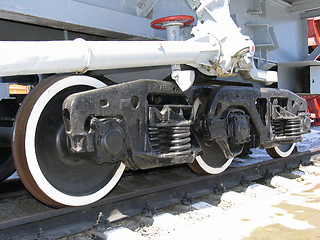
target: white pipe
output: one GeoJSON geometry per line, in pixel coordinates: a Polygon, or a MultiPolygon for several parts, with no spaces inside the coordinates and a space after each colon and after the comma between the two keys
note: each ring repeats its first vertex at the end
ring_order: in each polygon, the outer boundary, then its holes
{"type": "Polygon", "coordinates": [[[31,41],[0,41],[0,76],[24,75],[33,74],[76,72],[84,72],[88,70],[111,69],[148,66],[153,66],[179,64],[193,64],[210,60],[215,61],[213,52],[218,51],[217,47],[207,42],[187,41],[179,42],[157,41],[88,41],[81,39],[77,39],[73,41],[39,41],[35,42],[31,41]]]}

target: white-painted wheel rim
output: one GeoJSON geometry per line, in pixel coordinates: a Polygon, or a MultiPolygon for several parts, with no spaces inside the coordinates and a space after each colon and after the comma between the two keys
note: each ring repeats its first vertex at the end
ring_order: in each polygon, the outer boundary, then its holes
{"type": "Polygon", "coordinates": [[[233,160],[233,158],[228,159],[221,167],[212,167],[205,162],[202,158],[201,156],[197,156],[195,162],[196,160],[199,165],[206,173],[211,174],[218,174],[226,170],[230,165],[233,160]]]}
{"type": "Polygon", "coordinates": [[[283,151],[279,148],[281,147],[275,147],[273,148],[276,153],[281,157],[284,158],[284,157],[288,157],[293,151],[296,145],[294,142],[289,149],[285,151],[283,151]]]}
{"type": "Polygon", "coordinates": [[[96,88],[104,87],[106,85],[99,80],[86,76],[69,76],[53,84],[47,89],[43,93],[38,99],[34,105],[29,117],[26,128],[25,139],[25,148],[26,160],[31,174],[38,186],[48,197],[57,202],[64,205],[75,206],[87,205],[100,199],[112,190],[119,180],[125,168],[125,166],[122,162],[111,180],[102,188],[100,190],[89,195],[81,196],[74,196],[68,195],[58,190],[52,186],[43,174],[38,163],[35,148],[35,134],[40,116],[47,103],[59,92],[66,88],[78,85],[84,85],[96,88]]]}

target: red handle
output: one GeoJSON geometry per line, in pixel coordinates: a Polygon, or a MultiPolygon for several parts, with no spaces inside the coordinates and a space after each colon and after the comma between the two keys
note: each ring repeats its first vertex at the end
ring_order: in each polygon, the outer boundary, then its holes
{"type": "Polygon", "coordinates": [[[191,24],[193,21],[194,23],[194,19],[192,16],[186,15],[176,15],[174,16],[170,16],[157,19],[151,22],[151,27],[157,29],[164,29],[163,27],[163,23],[172,22],[182,22],[184,26],[191,24]]]}

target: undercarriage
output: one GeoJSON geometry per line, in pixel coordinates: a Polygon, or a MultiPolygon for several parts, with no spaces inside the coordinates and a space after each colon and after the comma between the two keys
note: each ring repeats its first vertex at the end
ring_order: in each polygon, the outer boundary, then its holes
{"type": "Polygon", "coordinates": [[[200,174],[219,174],[231,164],[232,160],[246,148],[258,147],[267,149],[272,157],[283,157],[290,154],[294,149],[294,144],[302,140],[301,135],[309,131],[310,125],[306,102],[301,98],[287,90],[241,86],[222,86],[205,83],[194,84],[188,91],[184,92],[173,81],[139,80],[108,86],[96,79],[85,75],[56,75],[40,83],[28,94],[18,112],[13,130],[12,151],[16,168],[24,184],[35,197],[52,206],[69,205],[73,206],[89,204],[99,199],[112,190],[125,169],[138,170],[181,164],[188,164],[193,171],[200,174]]]}
{"type": "Polygon", "coordinates": [[[301,134],[308,132],[310,123],[306,110],[306,103],[299,97],[288,91],[263,88],[222,86],[200,86],[194,85],[188,92],[183,92],[172,82],[149,80],[140,80],[71,95],[64,101],[63,108],[64,121],[72,152],[79,155],[87,154],[91,160],[97,164],[123,162],[131,169],[144,169],[184,163],[193,163],[197,156],[205,157],[207,148],[215,149],[213,155],[221,155],[221,163],[215,167],[220,168],[225,162],[240,154],[245,144],[251,147],[270,148],[289,143],[301,141],[301,134]]]}

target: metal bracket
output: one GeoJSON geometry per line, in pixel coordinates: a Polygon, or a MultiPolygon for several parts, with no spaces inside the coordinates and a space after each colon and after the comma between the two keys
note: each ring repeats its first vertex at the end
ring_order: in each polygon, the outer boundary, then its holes
{"type": "Polygon", "coordinates": [[[320,45],[318,45],[312,52],[308,57],[306,60],[307,61],[311,61],[309,60],[313,61],[317,59],[320,55],[320,45]]]}
{"type": "Polygon", "coordinates": [[[252,9],[247,11],[247,12],[251,14],[266,15],[266,11],[265,0],[253,0],[252,3],[253,1],[252,5],[253,3],[253,7],[252,9]]]}
{"type": "MultiPolygon", "coordinates": [[[[179,70],[173,70],[171,76],[174,81],[175,79],[175,81],[181,90],[184,91],[188,90],[193,84],[195,79],[195,72],[192,70],[187,70],[183,71],[179,70]]],[[[174,66],[176,66],[175,64],[174,66]]]]}
{"type": "Polygon", "coordinates": [[[147,17],[147,16],[152,10],[156,4],[157,4],[158,0],[138,0],[136,4],[136,8],[137,16],[140,17],[147,17]]]}
{"type": "Polygon", "coordinates": [[[200,6],[201,3],[200,0],[187,0],[187,1],[191,8],[195,10],[196,9],[200,6]]]}

